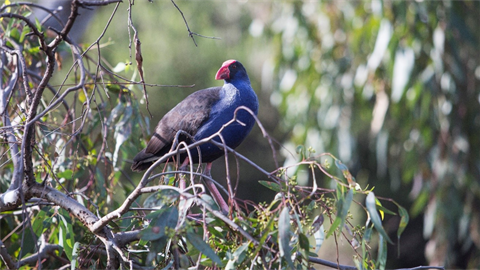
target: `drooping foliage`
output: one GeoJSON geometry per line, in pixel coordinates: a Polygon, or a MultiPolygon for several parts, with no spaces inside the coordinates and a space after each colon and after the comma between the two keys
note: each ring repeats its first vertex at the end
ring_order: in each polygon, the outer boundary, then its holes
{"type": "MultiPolygon", "coordinates": [[[[480,199],[479,176],[480,147],[477,134],[480,129],[479,98],[480,56],[477,52],[480,44],[480,36],[477,32],[479,3],[471,1],[310,1],[289,3],[276,10],[272,20],[266,23],[275,48],[272,64],[275,70],[274,89],[271,99],[278,107],[284,117],[282,122],[286,130],[290,130],[292,142],[335,153],[353,169],[359,183],[368,183],[393,195],[404,203],[409,204],[409,212],[419,220],[417,245],[423,246],[422,236],[428,242],[425,255],[431,264],[465,268],[478,267],[480,241],[478,237],[480,213],[477,206],[480,199]]],[[[401,250],[406,258],[409,250],[401,250]]],[[[410,252],[419,254],[419,249],[410,252]]]]}

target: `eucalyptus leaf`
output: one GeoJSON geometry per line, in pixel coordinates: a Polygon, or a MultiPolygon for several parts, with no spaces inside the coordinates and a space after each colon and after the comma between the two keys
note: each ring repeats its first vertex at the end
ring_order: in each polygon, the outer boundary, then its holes
{"type": "Polygon", "coordinates": [[[276,192],[280,192],[281,190],[281,189],[280,185],[274,182],[270,181],[261,180],[257,182],[259,182],[259,183],[268,188],[276,192]]]}
{"type": "Polygon", "coordinates": [[[280,252],[280,256],[285,258],[285,259],[289,265],[293,270],[294,267],[293,262],[291,258],[291,248],[289,244],[290,240],[290,216],[288,207],[284,207],[280,214],[278,222],[278,240],[280,252]]]}
{"type": "Polygon", "coordinates": [[[156,212],[160,212],[157,217],[151,222],[148,228],[142,231],[141,235],[141,239],[151,241],[157,240],[166,235],[167,228],[173,229],[176,227],[178,220],[178,209],[175,207],[169,207],[171,208],[163,209],[156,212]]]}
{"type": "Polygon", "coordinates": [[[221,260],[218,256],[208,244],[203,241],[203,239],[196,234],[192,232],[187,232],[186,236],[188,241],[197,249],[209,258],[216,264],[219,266],[223,265],[221,260]]]}
{"type": "Polygon", "coordinates": [[[370,215],[371,220],[374,224],[375,228],[389,243],[393,244],[393,242],[389,237],[382,225],[380,216],[376,208],[376,200],[375,196],[373,192],[371,192],[367,195],[366,202],[366,206],[367,210],[370,215]]]}

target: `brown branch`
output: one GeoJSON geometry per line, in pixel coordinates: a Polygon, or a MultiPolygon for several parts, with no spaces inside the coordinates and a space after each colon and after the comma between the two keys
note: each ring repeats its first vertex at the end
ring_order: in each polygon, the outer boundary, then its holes
{"type": "Polygon", "coordinates": [[[79,2],[80,6],[84,7],[89,6],[106,6],[111,4],[116,3],[118,4],[124,2],[121,0],[112,0],[94,1],[84,1],[80,0],[79,2]]]}
{"type": "Polygon", "coordinates": [[[21,20],[27,24],[33,32],[35,36],[37,36],[39,38],[40,42],[39,41],[42,50],[46,51],[47,49],[43,32],[40,32],[36,27],[36,25],[27,18],[21,15],[16,14],[12,13],[1,13],[0,16],[0,18],[15,18],[21,20]]]}
{"type": "Polygon", "coordinates": [[[15,262],[8,252],[3,242],[0,239],[0,256],[7,267],[7,269],[17,269],[16,263],[15,262]]]}
{"type": "Polygon", "coordinates": [[[40,261],[51,256],[52,253],[57,250],[61,250],[63,248],[59,245],[49,244],[45,244],[40,247],[40,251],[36,253],[25,258],[18,262],[18,266],[16,267],[21,267],[25,265],[35,265],[40,259],[40,261]]]}
{"type": "Polygon", "coordinates": [[[50,16],[45,20],[42,23],[48,20],[49,18],[54,17],[59,24],[63,26],[63,22],[62,21],[53,10],[47,8],[41,5],[29,2],[17,2],[7,5],[3,5],[0,9],[0,11],[2,11],[6,9],[6,8],[13,7],[27,6],[37,8],[49,13],[50,16]]]}

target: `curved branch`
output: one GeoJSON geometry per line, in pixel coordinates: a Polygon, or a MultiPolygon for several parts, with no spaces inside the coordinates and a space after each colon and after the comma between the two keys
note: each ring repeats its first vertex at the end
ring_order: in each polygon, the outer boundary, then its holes
{"type": "Polygon", "coordinates": [[[40,41],[41,49],[45,51],[47,50],[47,48],[44,37],[43,32],[40,32],[36,27],[36,25],[27,18],[21,15],[16,14],[12,13],[1,13],[0,16],[0,18],[15,18],[21,20],[27,24],[34,33],[34,35],[38,37],[40,41]]]}
{"type": "Polygon", "coordinates": [[[34,184],[26,191],[35,197],[42,198],[59,206],[63,208],[78,219],[88,228],[98,220],[98,217],[77,201],[61,192],[51,187],[38,184],[34,184]]]}

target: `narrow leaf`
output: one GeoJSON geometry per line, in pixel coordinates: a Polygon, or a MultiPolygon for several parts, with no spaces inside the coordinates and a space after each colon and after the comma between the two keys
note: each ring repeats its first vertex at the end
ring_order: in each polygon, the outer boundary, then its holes
{"type": "Polygon", "coordinates": [[[345,220],[348,214],[348,211],[353,200],[353,189],[349,189],[349,190],[344,198],[341,189],[341,185],[337,186],[337,197],[338,195],[337,204],[337,215],[328,232],[326,237],[328,238],[339,226],[341,231],[343,227],[344,226],[345,220]]]}
{"type": "Polygon", "coordinates": [[[208,244],[203,241],[203,239],[196,234],[192,232],[187,232],[187,239],[196,249],[204,254],[209,258],[216,264],[219,266],[222,266],[222,262],[218,256],[214,251],[208,244]]]}
{"type": "Polygon", "coordinates": [[[397,204],[397,206],[399,209],[399,214],[401,217],[400,223],[397,232],[398,246],[397,251],[398,249],[398,256],[400,256],[400,237],[403,232],[408,224],[409,220],[409,215],[406,209],[397,204]]]}
{"type": "Polygon", "coordinates": [[[380,270],[384,270],[386,265],[387,255],[387,245],[382,235],[380,235],[379,238],[379,243],[378,250],[377,261],[376,265],[380,270]]]}
{"type": "Polygon", "coordinates": [[[338,216],[337,216],[331,226],[328,232],[327,233],[327,234],[326,238],[327,238],[338,228],[341,223],[341,218],[338,216]]]}
{"type": "Polygon", "coordinates": [[[60,223],[59,238],[62,240],[58,242],[63,248],[67,257],[71,262],[72,259],[73,247],[74,243],[73,232],[73,227],[72,227],[70,218],[68,216],[66,217],[62,214],[58,215],[58,216],[61,222],[60,223]],[[68,217],[68,222],[67,220],[68,217]]]}
{"type": "Polygon", "coordinates": [[[376,229],[389,243],[393,244],[393,243],[384,229],[381,222],[381,219],[378,212],[376,208],[376,203],[375,196],[373,192],[371,192],[367,195],[366,202],[366,207],[372,221],[376,229]]]}
{"type": "Polygon", "coordinates": [[[80,246],[80,243],[76,241],[73,247],[72,253],[71,266],[71,270],[73,270],[77,269],[78,265],[78,260],[77,262],[78,256],[78,250],[80,246]]]}
{"type": "Polygon", "coordinates": [[[299,236],[299,241],[300,247],[308,253],[308,252],[310,248],[309,240],[308,239],[306,235],[302,233],[300,233],[299,236]]]}
{"type": "Polygon", "coordinates": [[[259,183],[268,188],[276,192],[280,192],[281,190],[280,185],[277,184],[277,183],[269,181],[261,180],[260,179],[259,183]]]}
{"type": "Polygon", "coordinates": [[[335,160],[335,164],[338,169],[339,169],[343,172],[344,171],[348,171],[348,167],[341,162],[340,160],[336,159],[335,160]]]}
{"type": "Polygon", "coordinates": [[[325,234],[323,224],[319,227],[321,228],[314,233],[315,243],[316,241],[315,248],[315,253],[318,253],[325,238],[325,234]]]}
{"type": "Polygon", "coordinates": [[[279,234],[278,232],[279,238],[278,240],[279,244],[280,252],[280,256],[285,258],[285,259],[291,268],[294,269],[293,260],[292,262],[291,255],[291,248],[289,244],[290,240],[290,216],[288,207],[284,207],[279,217],[278,224],[279,234]]]}
{"type": "Polygon", "coordinates": [[[398,230],[397,231],[397,236],[399,239],[401,235],[405,229],[408,224],[409,220],[409,215],[407,210],[399,205],[397,205],[399,209],[399,214],[401,218],[398,230]]]}
{"type": "Polygon", "coordinates": [[[246,242],[248,243],[245,243],[236,249],[233,255],[236,265],[238,265],[242,263],[246,257],[248,249],[250,243],[246,242]]]}

